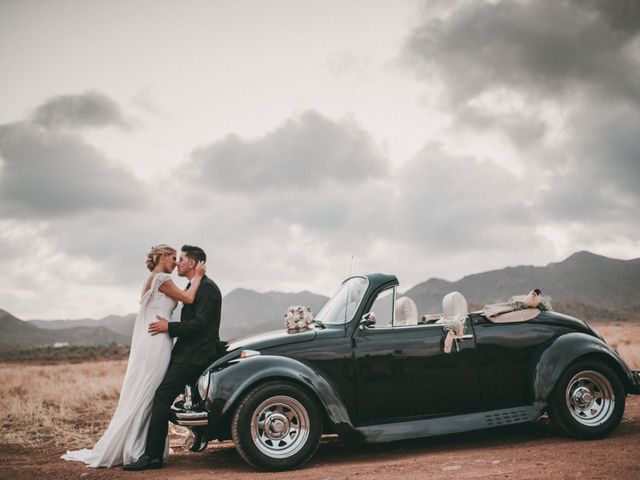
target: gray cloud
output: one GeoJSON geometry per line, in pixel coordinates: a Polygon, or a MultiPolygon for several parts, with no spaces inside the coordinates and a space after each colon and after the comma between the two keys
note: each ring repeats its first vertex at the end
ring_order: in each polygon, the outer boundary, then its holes
{"type": "Polygon", "coordinates": [[[244,140],[236,136],[231,136],[194,152],[191,167],[203,183],[214,186],[222,190],[294,190],[300,192],[324,183],[340,184],[377,177],[384,174],[386,168],[386,160],[367,134],[355,125],[348,122],[337,123],[313,111],[307,111],[298,117],[289,120],[275,130],[256,140],[244,140]]]}
{"type": "Polygon", "coordinates": [[[533,232],[537,221],[535,210],[531,208],[535,187],[520,179],[489,161],[482,162],[469,158],[449,155],[442,151],[438,145],[432,144],[427,146],[403,168],[399,175],[398,186],[402,192],[399,197],[398,231],[405,238],[441,251],[485,249],[485,251],[505,248],[518,239],[522,248],[533,246],[543,241],[533,232]]]}
{"type": "MultiPolygon", "coordinates": [[[[147,235],[154,231],[158,221],[157,214],[144,215],[146,206],[151,200],[146,187],[129,172],[115,164],[78,134],[64,127],[80,126],[83,116],[50,115],[44,125],[30,120],[0,125],[0,248],[6,253],[0,263],[7,275],[0,284],[0,294],[8,299],[2,307],[14,311],[36,311],[43,315],[84,315],[77,310],[78,303],[90,298],[88,305],[106,305],[113,308],[112,292],[135,291],[131,283],[131,263],[135,252],[143,256],[145,252],[142,248],[131,248],[131,239],[150,244],[136,227],[144,225],[147,235]],[[140,220],[142,215],[152,218],[152,222],[140,220]],[[42,311],[38,305],[46,305],[46,310],[42,311]]],[[[40,107],[39,112],[52,111],[40,107]]]]}
{"type": "Polygon", "coordinates": [[[459,107],[458,118],[459,119],[454,128],[459,129],[463,128],[467,129],[476,130],[497,131],[503,133],[508,140],[515,145],[524,150],[529,150],[544,141],[549,129],[545,122],[541,119],[533,112],[529,113],[517,111],[506,113],[496,114],[473,106],[465,105],[459,107]]]}
{"type": "MultiPolygon", "coordinates": [[[[380,248],[399,249],[398,256],[415,251],[452,255],[474,252],[496,253],[509,248],[515,243],[528,250],[539,252],[549,248],[549,244],[534,231],[539,220],[533,205],[537,186],[528,179],[522,180],[489,161],[481,162],[472,158],[455,156],[446,153],[437,145],[431,144],[403,167],[379,178],[354,180],[343,184],[309,184],[302,195],[296,189],[271,190],[267,189],[235,194],[232,201],[227,195],[224,209],[235,212],[229,216],[231,223],[219,224],[221,230],[236,233],[236,246],[254,238],[267,239],[287,238],[292,228],[298,227],[333,255],[347,257],[351,255],[375,258],[380,248]]],[[[213,205],[218,194],[214,192],[209,199],[201,199],[193,203],[213,205]]],[[[394,255],[394,251],[387,251],[383,256],[394,255]]]]}
{"type": "MultiPolygon", "coordinates": [[[[537,223],[560,222],[589,227],[595,240],[605,237],[601,229],[613,225],[639,225],[640,193],[640,158],[637,147],[640,122],[640,3],[621,0],[559,1],[550,1],[458,2],[438,12],[413,31],[405,46],[404,60],[426,82],[435,76],[442,82],[443,102],[455,118],[451,131],[502,134],[523,158],[530,185],[526,206],[537,215],[537,223]]],[[[491,157],[491,151],[479,152],[478,157],[491,157]]],[[[634,230],[620,228],[623,236],[634,230]]]]}
{"type": "Polygon", "coordinates": [[[250,222],[264,222],[303,225],[310,231],[324,234],[346,227],[352,206],[342,188],[317,188],[308,191],[307,195],[301,195],[295,191],[281,195],[275,195],[269,194],[256,196],[253,203],[254,207],[250,216],[250,222]]]}
{"type": "Polygon", "coordinates": [[[116,126],[126,128],[130,126],[124,117],[117,103],[108,97],[96,91],[90,91],[82,94],[62,95],[54,97],[38,107],[35,111],[33,117],[33,122],[48,127],[70,127],[75,128],[116,126]]]}
{"type": "MultiPolygon", "coordinates": [[[[245,140],[232,136],[194,152],[192,163],[181,171],[193,171],[204,188],[197,194],[217,198],[223,194],[225,209],[235,210],[229,230],[237,232],[240,225],[251,225],[251,230],[242,229],[243,238],[277,239],[281,235],[286,236],[291,228],[302,228],[306,233],[314,236],[315,241],[335,252],[352,252],[378,223],[388,224],[391,213],[390,207],[394,193],[391,169],[387,159],[375,145],[368,133],[351,121],[335,122],[313,111],[309,111],[283,122],[280,127],[256,140],[245,140]]],[[[210,198],[195,200],[199,204],[214,204],[210,198]]]]}
{"type": "Polygon", "coordinates": [[[629,32],[640,32],[640,23],[638,20],[640,17],[640,3],[634,0],[573,0],[573,2],[579,5],[588,6],[592,8],[607,21],[613,30],[629,32]]]}
{"type": "Polygon", "coordinates": [[[430,72],[442,77],[454,102],[465,102],[484,92],[501,88],[507,88],[547,98],[562,95],[574,95],[577,89],[586,87],[595,89],[606,94],[640,103],[640,73],[638,57],[631,55],[629,51],[638,35],[640,22],[629,21],[639,9],[626,0],[582,2],[575,1],[536,0],[525,2],[475,2],[461,4],[446,17],[430,20],[415,30],[408,41],[406,51],[408,61],[421,72],[430,72]]]}
{"type": "Polygon", "coordinates": [[[592,102],[581,107],[571,114],[569,131],[570,139],[566,147],[569,158],[555,166],[547,166],[554,174],[548,188],[541,192],[539,201],[542,209],[553,219],[565,221],[570,219],[589,223],[614,221],[622,223],[630,223],[640,226],[640,218],[637,213],[640,208],[640,152],[638,148],[638,136],[640,132],[640,110],[629,105],[614,105],[604,102],[592,102]]]}
{"type": "MultiPolygon", "coordinates": [[[[480,162],[473,158],[450,155],[434,144],[427,145],[423,151],[399,170],[391,170],[382,156],[369,154],[371,142],[360,129],[352,125],[340,125],[309,112],[301,117],[286,122],[271,134],[252,142],[229,138],[196,152],[191,168],[198,168],[201,180],[218,188],[202,190],[193,204],[217,204],[220,196],[225,195],[224,208],[236,212],[230,216],[232,223],[220,227],[237,233],[240,225],[250,226],[235,240],[239,245],[246,238],[274,239],[281,235],[286,237],[291,228],[300,227],[333,254],[369,256],[382,242],[441,253],[483,251],[499,251],[516,241],[525,248],[538,251],[548,247],[544,239],[534,233],[537,217],[533,205],[536,186],[520,179],[490,161],[480,162]],[[310,149],[314,144],[320,153],[313,156],[315,164],[299,163],[301,144],[310,149]],[[354,148],[349,132],[357,132],[358,148],[354,148]],[[317,137],[327,138],[327,142],[318,142],[317,137]],[[350,150],[353,156],[341,156],[350,150]],[[333,147],[326,150],[325,143],[333,147]]],[[[511,123],[522,123],[523,135],[539,136],[541,127],[516,117],[511,123]]]]}
{"type": "Polygon", "coordinates": [[[144,197],[144,187],[132,174],[113,164],[100,152],[76,135],[45,129],[38,125],[25,122],[0,125],[0,154],[5,161],[0,173],[0,193],[1,203],[0,212],[6,217],[19,218],[23,216],[44,217],[95,209],[118,209],[130,207],[142,201],[144,197]]]}

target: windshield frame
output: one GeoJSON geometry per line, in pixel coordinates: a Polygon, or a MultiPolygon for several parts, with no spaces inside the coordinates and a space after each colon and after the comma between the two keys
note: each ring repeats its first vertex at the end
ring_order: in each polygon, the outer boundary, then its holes
{"type": "Polygon", "coordinates": [[[350,323],[354,317],[366,296],[370,284],[369,279],[365,276],[353,276],[344,281],[336,292],[326,303],[318,313],[314,320],[324,325],[345,325],[350,323]],[[365,280],[360,286],[361,290],[360,297],[353,306],[349,300],[352,294],[353,282],[365,280]],[[345,307],[349,301],[349,307],[345,307]]]}

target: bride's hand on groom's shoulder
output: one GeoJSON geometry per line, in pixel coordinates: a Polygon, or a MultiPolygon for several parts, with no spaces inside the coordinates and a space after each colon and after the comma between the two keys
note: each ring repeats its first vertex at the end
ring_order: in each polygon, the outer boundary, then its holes
{"type": "Polygon", "coordinates": [[[200,277],[204,277],[206,273],[206,263],[202,261],[199,261],[196,266],[195,269],[195,274],[200,277]]]}
{"type": "Polygon", "coordinates": [[[148,330],[151,335],[155,335],[161,333],[168,333],[168,320],[158,314],[157,317],[158,321],[150,323],[148,330]]]}

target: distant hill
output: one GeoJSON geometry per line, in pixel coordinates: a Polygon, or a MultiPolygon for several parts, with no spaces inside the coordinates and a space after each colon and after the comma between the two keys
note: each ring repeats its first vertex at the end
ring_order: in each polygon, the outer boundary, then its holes
{"type": "Polygon", "coordinates": [[[324,296],[305,291],[297,293],[288,293],[274,292],[260,293],[245,289],[236,289],[223,298],[221,333],[221,339],[232,339],[256,333],[283,328],[283,317],[287,307],[295,305],[302,305],[310,307],[315,316],[329,298],[324,296]]]}
{"type": "Polygon", "coordinates": [[[101,319],[61,320],[29,320],[29,323],[43,329],[52,330],[81,327],[104,327],[128,339],[132,337],[134,322],[137,315],[132,313],[125,316],[110,315],[101,319]]]}
{"type": "Polygon", "coordinates": [[[640,306],[640,259],[626,260],[613,259],[587,252],[579,252],[572,255],[562,262],[552,263],[544,267],[525,266],[511,267],[467,276],[455,282],[450,282],[440,279],[431,279],[415,286],[404,293],[416,302],[420,313],[436,313],[442,310],[442,297],[452,291],[458,291],[464,295],[471,307],[480,307],[485,304],[507,301],[512,295],[525,294],[534,288],[540,288],[544,295],[551,296],[554,309],[584,318],[584,312],[597,313],[597,318],[608,319],[621,319],[630,314],[635,314],[640,306]]]}
{"type": "MultiPolygon", "coordinates": [[[[437,313],[441,311],[442,297],[452,291],[459,291],[466,297],[471,309],[481,308],[484,304],[507,301],[513,295],[528,293],[532,288],[540,288],[545,295],[551,296],[554,309],[587,320],[640,320],[640,259],[628,260],[613,259],[587,252],[578,252],[565,260],[542,267],[528,266],[511,267],[467,276],[455,282],[438,279],[430,279],[411,288],[403,294],[415,300],[420,313],[437,313]]],[[[99,320],[34,320],[25,322],[0,309],[0,350],[50,346],[57,342],[65,342],[71,345],[129,345],[136,314],[122,316],[109,316],[99,320]]],[[[327,301],[327,297],[306,291],[295,293],[268,292],[262,293],[240,288],[232,291],[223,298],[221,338],[229,340],[255,333],[282,328],[282,317],[287,307],[293,305],[307,305],[315,315],[327,301]]]]}
{"type": "Polygon", "coordinates": [[[43,329],[15,317],[4,310],[0,310],[0,350],[5,351],[21,350],[27,348],[52,346],[57,343],[73,345],[108,345],[113,344],[124,345],[129,344],[130,339],[102,326],[93,327],[83,326],[53,330],[43,329]]]}
{"type": "MultiPolygon", "coordinates": [[[[23,321],[0,309],[4,317],[0,314],[0,349],[4,350],[15,347],[18,349],[49,346],[57,342],[63,342],[72,345],[109,345],[115,343],[119,345],[130,345],[136,314],[121,316],[112,315],[101,319],[61,320],[37,320],[23,321]]],[[[221,338],[228,340],[283,327],[282,318],[287,307],[293,305],[302,305],[309,306],[313,313],[317,313],[327,301],[327,297],[308,292],[290,293],[273,292],[261,293],[245,289],[236,289],[223,298],[221,338]]]]}

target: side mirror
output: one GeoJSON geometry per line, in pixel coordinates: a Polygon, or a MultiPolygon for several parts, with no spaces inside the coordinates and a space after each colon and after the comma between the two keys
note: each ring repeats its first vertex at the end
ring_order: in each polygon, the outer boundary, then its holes
{"type": "Polygon", "coordinates": [[[375,325],[376,323],[376,317],[374,312],[370,312],[362,316],[359,327],[362,330],[365,326],[367,327],[371,327],[375,325]]]}

